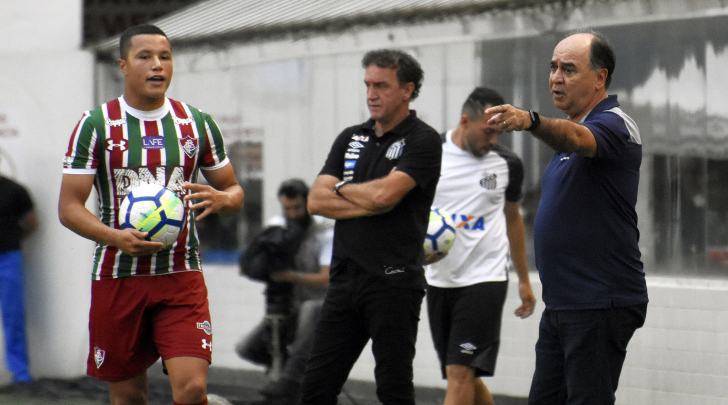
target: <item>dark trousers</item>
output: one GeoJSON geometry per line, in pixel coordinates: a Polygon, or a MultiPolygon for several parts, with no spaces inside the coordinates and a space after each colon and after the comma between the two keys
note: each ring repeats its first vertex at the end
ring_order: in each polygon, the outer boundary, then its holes
{"type": "Polygon", "coordinates": [[[582,310],[544,310],[539,327],[539,336],[536,346],[536,367],[529,396],[529,405],[601,405],[614,404],[619,379],[626,353],[627,345],[636,330],[645,323],[647,303],[634,306],[617,308],[582,310]]]}
{"type": "Polygon", "coordinates": [[[335,405],[339,394],[353,366],[370,338],[376,365],[374,371],[379,401],[386,405],[402,404],[415,405],[412,362],[414,358],[417,329],[424,290],[407,289],[381,285],[361,272],[351,271],[350,264],[347,271],[332,278],[315,332],[314,341],[302,383],[302,405],[335,405]]]}

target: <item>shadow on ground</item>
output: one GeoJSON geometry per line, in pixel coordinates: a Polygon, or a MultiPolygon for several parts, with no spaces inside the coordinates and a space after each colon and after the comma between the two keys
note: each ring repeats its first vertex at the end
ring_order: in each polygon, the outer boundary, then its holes
{"type": "MultiPolygon", "coordinates": [[[[66,380],[48,379],[40,379],[28,384],[0,386],[0,403],[11,405],[100,405],[109,403],[108,390],[106,383],[90,377],[66,380]]],[[[268,405],[257,391],[268,381],[263,372],[251,370],[237,370],[211,367],[208,379],[208,392],[223,397],[235,405],[268,405]]],[[[373,382],[358,381],[348,381],[339,399],[339,405],[378,405],[373,382]]],[[[149,369],[149,396],[148,405],[169,405],[173,403],[168,379],[163,373],[159,362],[149,369]]],[[[434,405],[443,403],[444,390],[435,388],[417,387],[416,396],[418,405],[434,405]]],[[[495,404],[500,405],[526,405],[526,399],[500,396],[495,396],[495,404]]]]}

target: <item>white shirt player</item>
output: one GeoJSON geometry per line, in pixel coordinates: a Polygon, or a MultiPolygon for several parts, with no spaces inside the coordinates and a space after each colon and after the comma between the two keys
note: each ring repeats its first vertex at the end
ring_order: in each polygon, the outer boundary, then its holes
{"type": "Polygon", "coordinates": [[[483,282],[506,281],[509,264],[509,246],[504,209],[506,201],[506,190],[517,200],[520,196],[521,184],[510,184],[512,170],[522,170],[521,162],[513,153],[502,147],[495,147],[482,157],[476,157],[454,144],[451,130],[446,133],[446,140],[443,146],[441,177],[438,184],[433,206],[445,210],[452,218],[456,228],[456,239],[447,256],[437,262],[427,266],[425,274],[429,285],[444,288],[463,287],[483,282]]]}

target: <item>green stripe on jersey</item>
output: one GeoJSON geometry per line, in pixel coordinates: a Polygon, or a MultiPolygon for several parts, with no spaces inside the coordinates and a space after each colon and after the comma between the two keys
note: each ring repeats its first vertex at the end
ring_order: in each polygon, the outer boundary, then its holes
{"type": "Polygon", "coordinates": [[[223,147],[224,143],[223,137],[221,132],[214,121],[209,115],[205,114],[205,118],[209,126],[213,141],[216,146],[215,150],[218,161],[224,160],[225,156],[225,152],[223,147]]]}
{"type": "Polygon", "coordinates": [[[163,131],[166,155],[166,167],[172,167],[181,166],[180,151],[180,145],[177,132],[178,128],[175,124],[172,117],[172,109],[162,120],[163,131]]]}
{"type": "Polygon", "coordinates": [[[100,107],[92,111],[89,120],[92,124],[96,132],[97,141],[95,153],[97,157],[98,161],[96,180],[97,189],[99,196],[101,206],[100,213],[100,221],[112,227],[115,225],[111,223],[111,215],[110,208],[113,208],[114,204],[113,198],[114,194],[113,185],[109,180],[109,176],[114,177],[108,166],[106,145],[106,141],[109,137],[108,128],[105,123],[104,109],[100,107]]]}
{"type": "Polygon", "coordinates": [[[141,121],[127,112],[126,114],[129,145],[127,153],[128,159],[127,167],[134,168],[142,166],[142,154],[144,150],[142,147],[141,121]]]}
{"type": "Polygon", "coordinates": [[[155,270],[154,274],[168,274],[171,270],[170,265],[170,261],[173,251],[172,249],[165,249],[156,253],[156,257],[155,266],[154,265],[155,270]]]}
{"type": "Polygon", "coordinates": [[[137,267],[133,265],[134,263],[134,257],[131,256],[125,253],[121,253],[120,255],[117,255],[118,260],[118,264],[117,269],[118,273],[117,277],[124,277],[132,275],[132,270],[137,267]]]}

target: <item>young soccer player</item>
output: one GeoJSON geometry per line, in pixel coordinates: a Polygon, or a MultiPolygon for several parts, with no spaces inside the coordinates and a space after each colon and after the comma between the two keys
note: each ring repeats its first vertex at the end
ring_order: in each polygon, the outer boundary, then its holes
{"type": "Polygon", "coordinates": [[[161,357],[169,375],[175,404],[207,405],[207,370],[211,360],[212,334],[206,288],[202,274],[195,223],[212,213],[233,214],[243,206],[243,191],[227,158],[221,132],[210,116],[193,107],[165,97],[173,72],[171,46],[164,32],[151,24],[130,27],[121,37],[119,66],[125,77],[125,93],[120,97],[84,114],[72,134],[64,162],[64,171],[59,202],[59,216],[62,223],[76,233],[97,243],[94,257],[90,322],[90,345],[87,374],[109,382],[112,404],[147,404],[147,369],[161,357]],[[186,223],[177,241],[166,250],[161,243],[143,240],[146,234],[132,229],[119,230],[118,209],[125,196],[136,186],[145,183],[162,184],[183,196],[188,212],[186,223]],[[100,214],[98,218],[84,206],[93,185],[97,190],[100,214]],[[210,186],[195,184],[200,168],[210,186]],[[201,209],[202,213],[196,216],[191,211],[201,209]]]}

